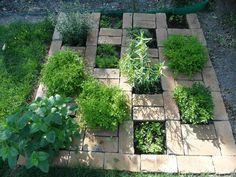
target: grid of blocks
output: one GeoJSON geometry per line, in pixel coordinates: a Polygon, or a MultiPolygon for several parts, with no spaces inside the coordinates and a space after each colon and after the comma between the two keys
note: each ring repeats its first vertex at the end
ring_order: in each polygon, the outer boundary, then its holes
{"type": "MultiPolygon", "coordinates": [[[[184,75],[179,75],[175,79],[170,69],[165,69],[161,81],[163,92],[162,94],[132,94],[132,88],[127,82],[127,78],[121,75],[119,69],[105,69],[95,68],[96,49],[99,44],[113,44],[119,46],[121,50],[120,58],[123,55],[127,48],[131,39],[127,36],[127,29],[136,27],[153,30],[156,38],[156,48],[149,48],[149,56],[153,63],[167,61],[163,54],[163,46],[162,41],[172,34],[194,35],[206,46],[206,41],[196,14],[187,14],[186,17],[189,28],[183,29],[168,28],[166,14],[162,13],[153,14],[131,13],[123,13],[123,29],[99,28],[101,13],[91,13],[90,17],[92,28],[87,38],[86,47],[78,47],[62,46],[62,39],[60,33],[55,30],[49,53],[49,56],[60,50],[69,48],[79,52],[85,58],[88,71],[97,79],[106,84],[116,85],[120,87],[128,97],[131,113],[131,119],[121,124],[116,132],[104,130],[82,130],[80,139],[75,139],[74,142],[80,151],[77,152],[73,149],[61,151],[60,155],[55,160],[54,165],[65,166],[75,166],[79,163],[98,168],[132,171],[183,173],[212,173],[225,174],[234,172],[236,169],[236,147],[228,117],[222,97],[216,75],[210,59],[208,61],[202,72],[195,75],[190,79],[184,75]],[[215,106],[214,111],[214,120],[210,124],[202,125],[198,125],[182,124],[178,108],[172,96],[173,91],[177,85],[191,86],[195,82],[201,82],[210,88],[215,106]],[[157,121],[164,122],[166,135],[166,150],[164,154],[136,154],[134,146],[134,124],[139,121],[157,121]]],[[[45,95],[45,91],[44,86],[40,84],[36,97],[45,95]]],[[[24,158],[19,158],[19,164],[23,163],[24,158]]]]}

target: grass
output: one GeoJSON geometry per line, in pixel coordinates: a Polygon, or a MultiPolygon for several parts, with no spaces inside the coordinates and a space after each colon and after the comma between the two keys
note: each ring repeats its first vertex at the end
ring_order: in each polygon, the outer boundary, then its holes
{"type": "Polygon", "coordinates": [[[35,86],[37,82],[37,78],[40,72],[43,60],[47,51],[48,44],[51,40],[53,29],[52,24],[45,20],[45,21],[32,24],[32,23],[15,22],[9,25],[1,25],[0,28],[0,76],[1,80],[0,85],[0,121],[10,114],[14,112],[22,105],[26,104],[31,98],[32,93],[35,86]]]}

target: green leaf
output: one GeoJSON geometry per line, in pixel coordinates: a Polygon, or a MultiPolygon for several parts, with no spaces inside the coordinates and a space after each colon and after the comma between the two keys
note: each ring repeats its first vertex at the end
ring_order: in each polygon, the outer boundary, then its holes
{"type": "Polygon", "coordinates": [[[0,132],[0,140],[4,141],[5,140],[9,139],[11,137],[12,133],[13,132],[9,129],[5,129],[4,131],[0,132]]]}
{"type": "Polygon", "coordinates": [[[16,124],[19,129],[25,128],[23,127],[27,124],[31,117],[33,113],[31,112],[26,112],[22,117],[17,120],[16,124]]]}
{"type": "Polygon", "coordinates": [[[46,134],[46,140],[51,143],[54,143],[55,141],[56,135],[54,131],[50,131],[50,132],[46,134]]]}
{"type": "Polygon", "coordinates": [[[37,123],[33,123],[30,128],[30,133],[35,133],[39,131],[40,130],[38,124],[37,123]]]}
{"type": "Polygon", "coordinates": [[[11,169],[12,169],[16,166],[17,160],[17,156],[12,156],[8,157],[8,164],[11,169]]]}
{"type": "Polygon", "coordinates": [[[38,157],[39,161],[44,161],[48,159],[49,158],[49,154],[45,152],[41,151],[38,152],[38,157]]]}
{"type": "Polygon", "coordinates": [[[59,125],[63,124],[62,123],[61,117],[59,113],[52,113],[50,114],[44,119],[46,123],[47,121],[48,125],[50,122],[53,122],[59,125]]]}
{"type": "Polygon", "coordinates": [[[49,164],[47,160],[43,161],[38,164],[38,166],[40,169],[42,171],[46,173],[48,173],[49,169],[49,164]]]}
{"type": "Polygon", "coordinates": [[[9,155],[12,156],[17,156],[18,154],[18,150],[14,147],[9,147],[9,155]]]}

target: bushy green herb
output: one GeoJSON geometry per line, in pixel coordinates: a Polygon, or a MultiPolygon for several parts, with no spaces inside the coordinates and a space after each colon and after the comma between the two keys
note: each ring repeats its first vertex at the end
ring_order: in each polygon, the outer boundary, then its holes
{"type": "Polygon", "coordinates": [[[203,85],[199,83],[194,83],[192,87],[193,88],[184,87],[180,86],[175,89],[174,93],[174,97],[180,110],[181,117],[184,123],[190,123],[194,124],[207,123],[211,120],[213,119],[213,109],[214,107],[212,98],[210,90],[203,85]]]}
{"type": "Polygon", "coordinates": [[[163,63],[155,64],[153,65],[148,57],[148,48],[146,44],[150,40],[144,37],[144,33],[140,33],[142,34],[131,41],[130,45],[126,53],[122,58],[119,64],[122,74],[123,74],[128,77],[128,81],[132,84],[137,93],[153,93],[160,91],[160,88],[157,88],[157,83],[160,82],[160,76],[162,75],[163,63]]]}
{"type": "Polygon", "coordinates": [[[48,62],[44,67],[42,71],[42,80],[43,84],[47,87],[49,96],[50,95],[55,94],[59,94],[67,96],[72,96],[78,93],[81,87],[81,84],[86,78],[83,59],[76,53],[70,50],[64,50],[66,51],[61,51],[50,57],[49,56],[48,62]]]}
{"type": "Polygon", "coordinates": [[[77,102],[79,106],[79,112],[83,123],[88,127],[98,129],[96,128],[101,128],[113,130],[117,129],[119,124],[129,117],[128,112],[127,98],[124,96],[122,91],[118,88],[111,86],[107,86],[94,79],[89,80],[83,83],[83,89],[82,93],[78,96],[77,102]]]}
{"type": "Polygon", "coordinates": [[[100,24],[100,28],[113,28],[118,29],[122,28],[122,22],[121,17],[117,16],[112,16],[102,15],[101,17],[100,24]]]}
{"type": "Polygon", "coordinates": [[[156,153],[161,154],[159,153],[164,153],[165,149],[165,128],[163,124],[158,122],[142,122],[144,123],[139,123],[135,129],[135,142],[138,153],[156,153]]]}
{"type": "Polygon", "coordinates": [[[168,39],[164,41],[164,54],[169,60],[169,64],[170,68],[174,71],[175,74],[182,73],[187,75],[190,77],[194,74],[201,71],[207,61],[206,49],[205,48],[198,40],[196,37],[191,36],[175,35],[171,35],[168,39]]]}
{"type": "Polygon", "coordinates": [[[73,45],[80,45],[80,46],[85,44],[90,27],[88,16],[88,14],[87,13],[77,12],[61,12],[58,18],[56,29],[62,34],[63,39],[63,43],[75,46],[73,45]]]}
{"type": "Polygon", "coordinates": [[[97,49],[96,64],[97,67],[100,68],[116,68],[118,65],[119,55],[117,51],[115,46],[110,44],[102,44],[104,45],[99,45],[97,49]]]}
{"type": "Polygon", "coordinates": [[[76,107],[67,107],[65,104],[72,100],[65,98],[58,95],[52,97],[43,99],[39,98],[30,105],[25,107],[19,112],[15,114],[8,117],[0,127],[0,155],[3,159],[8,161],[8,163],[11,168],[15,167],[18,155],[26,156],[26,162],[25,164],[26,168],[37,167],[44,172],[48,172],[49,168],[49,164],[52,159],[58,154],[59,150],[63,148],[67,148],[71,145],[72,141],[72,137],[77,134],[78,128],[75,120],[69,117],[69,113],[76,110],[76,107]]]}
{"type": "Polygon", "coordinates": [[[0,122],[5,119],[6,116],[11,114],[17,110],[19,106],[23,105],[29,100],[35,85],[41,69],[42,62],[46,56],[47,48],[51,39],[53,30],[53,26],[50,22],[45,20],[45,21],[34,23],[28,23],[18,22],[3,26],[4,25],[0,25],[0,76],[1,80],[0,85],[0,122]]]}

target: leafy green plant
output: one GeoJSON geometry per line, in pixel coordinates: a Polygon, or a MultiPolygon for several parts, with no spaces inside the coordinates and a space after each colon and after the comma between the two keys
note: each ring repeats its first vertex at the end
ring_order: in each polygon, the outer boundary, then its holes
{"type": "Polygon", "coordinates": [[[194,74],[201,71],[207,61],[207,56],[205,47],[200,43],[196,37],[191,36],[175,35],[171,35],[168,39],[164,41],[164,54],[169,60],[169,66],[174,72],[176,74],[180,73],[188,75],[190,77],[194,74]]]}
{"type": "Polygon", "coordinates": [[[121,70],[122,74],[123,74],[128,77],[128,81],[132,84],[136,93],[153,93],[160,92],[161,88],[157,87],[157,83],[161,82],[160,81],[160,77],[162,74],[162,70],[164,65],[163,63],[155,64],[153,65],[148,57],[148,48],[146,44],[150,40],[144,37],[144,33],[142,31],[141,35],[132,40],[128,49],[120,61],[119,66],[121,70]]]}
{"type": "Polygon", "coordinates": [[[136,149],[138,153],[156,153],[161,154],[159,153],[164,153],[165,149],[165,128],[163,124],[164,123],[156,122],[141,122],[143,123],[138,123],[136,128],[135,129],[135,135],[134,133],[135,139],[136,149]]]}
{"type": "Polygon", "coordinates": [[[112,86],[107,86],[94,79],[91,79],[83,83],[83,91],[79,96],[77,100],[80,109],[79,110],[81,120],[87,127],[94,128],[101,128],[113,130],[117,129],[119,124],[123,121],[129,117],[128,111],[129,109],[127,103],[127,98],[123,94],[123,93],[119,88],[112,86]]]}
{"type": "Polygon", "coordinates": [[[110,44],[102,44],[104,45],[99,45],[97,48],[96,65],[99,68],[116,68],[118,65],[119,55],[117,51],[115,46],[110,44]]]}
{"type": "Polygon", "coordinates": [[[118,29],[122,28],[122,18],[119,16],[114,16],[102,15],[101,17],[100,24],[100,28],[113,28],[118,29]]]}
{"type": "Polygon", "coordinates": [[[81,87],[81,83],[86,79],[86,77],[83,58],[81,57],[76,53],[70,50],[64,50],[66,51],[61,51],[50,57],[49,56],[48,62],[44,67],[42,71],[42,80],[43,84],[47,87],[49,95],[56,94],[56,93],[67,96],[72,96],[78,93],[81,87]]]}
{"type": "Polygon", "coordinates": [[[58,154],[59,150],[63,148],[67,148],[71,145],[72,141],[72,137],[78,133],[78,127],[76,121],[69,116],[70,112],[75,111],[77,107],[70,107],[65,105],[71,101],[71,99],[62,97],[58,95],[56,95],[49,98],[45,98],[43,99],[39,98],[29,105],[23,108],[15,114],[8,117],[0,127],[0,156],[3,160],[7,160],[10,167],[13,168],[16,164],[17,158],[19,154],[27,158],[25,164],[26,168],[37,167],[44,172],[48,172],[49,168],[49,164],[54,157],[58,154]]]}
{"type": "Polygon", "coordinates": [[[58,31],[62,34],[63,40],[64,43],[67,44],[75,46],[77,45],[81,46],[85,45],[87,37],[88,31],[89,33],[90,26],[89,22],[88,15],[87,13],[77,12],[72,12],[66,11],[68,12],[61,12],[58,18],[56,27],[58,31]]]}
{"type": "Polygon", "coordinates": [[[196,124],[207,123],[211,120],[213,119],[213,110],[214,106],[210,90],[203,85],[199,83],[194,83],[192,87],[192,88],[185,87],[179,86],[175,89],[174,93],[174,97],[178,106],[180,110],[181,117],[184,123],[189,123],[196,124]]]}

